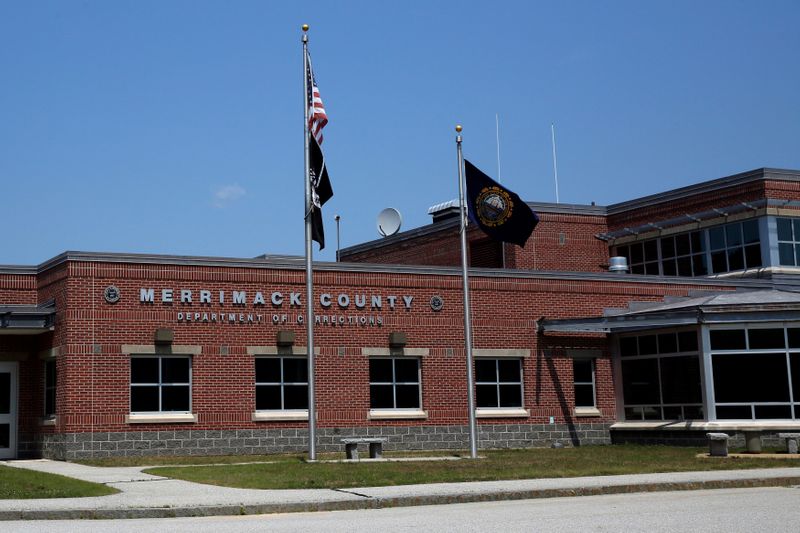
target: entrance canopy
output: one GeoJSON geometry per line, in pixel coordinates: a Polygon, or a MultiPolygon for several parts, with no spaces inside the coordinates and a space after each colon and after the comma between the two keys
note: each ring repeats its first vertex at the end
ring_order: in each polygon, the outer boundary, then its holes
{"type": "Polygon", "coordinates": [[[542,319],[538,321],[538,331],[543,333],[556,332],[597,332],[614,333],[644,329],[652,329],[703,324],[790,321],[800,321],[800,293],[770,289],[762,290],[721,292],[697,297],[683,298],[665,302],[647,303],[633,303],[626,309],[607,310],[604,316],[572,319],[542,319]]]}
{"type": "Polygon", "coordinates": [[[0,335],[34,335],[52,331],[54,326],[55,318],[55,303],[51,301],[38,306],[0,305],[0,335]]]}

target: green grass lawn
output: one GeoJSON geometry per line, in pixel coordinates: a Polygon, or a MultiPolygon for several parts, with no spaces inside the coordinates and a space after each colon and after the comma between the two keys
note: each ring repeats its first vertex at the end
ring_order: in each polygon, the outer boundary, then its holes
{"type": "Polygon", "coordinates": [[[116,489],[100,484],[93,483],[57,475],[0,465],[0,499],[21,499],[102,496],[117,493],[116,489]]]}
{"type": "MultiPolygon", "coordinates": [[[[307,463],[299,456],[261,456],[261,461],[271,457],[274,463],[256,463],[241,465],[156,467],[146,470],[147,473],[202,483],[232,487],[265,489],[338,488],[448,482],[611,475],[623,474],[800,466],[799,459],[776,460],[741,458],[714,459],[698,458],[697,454],[707,452],[705,448],[621,445],[556,449],[503,450],[480,452],[485,458],[477,460],[464,459],[451,461],[409,462],[307,463]]],[[[204,458],[211,462],[220,462],[218,458],[204,458]]],[[[171,458],[174,465],[177,458],[171,458]]]]}

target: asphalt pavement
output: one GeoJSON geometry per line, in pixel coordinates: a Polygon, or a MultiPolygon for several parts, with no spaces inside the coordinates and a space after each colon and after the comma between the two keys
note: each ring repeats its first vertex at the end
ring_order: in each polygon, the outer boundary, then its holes
{"type": "Polygon", "coordinates": [[[19,460],[0,462],[8,466],[58,474],[103,484],[119,489],[118,494],[96,497],[12,500],[0,500],[0,520],[154,518],[232,515],[363,509],[572,496],[664,491],[800,485],[800,468],[780,468],[582,477],[451,483],[334,489],[263,490],[227,488],[181,481],[142,473],[143,467],[96,467],[51,460],[19,460]]]}

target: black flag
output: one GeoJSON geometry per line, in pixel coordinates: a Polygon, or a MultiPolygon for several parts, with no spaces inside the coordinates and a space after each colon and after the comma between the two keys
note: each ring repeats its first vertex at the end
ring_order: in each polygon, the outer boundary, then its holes
{"type": "Polygon", "coordinates": [[[309,132],[309,157],[310,165],[309,174],[311,182],[312,210],[312,239],[320,244],[320,250],[324,249],[324,231],[321,208],[333,195],[332,189],[323,154],[318,142],[312,132],[309,132]]]}
{"type": "Polygon", "coordinates": [[[495,240],[513,243],[523,247],[539,220],[530,208],[518,195],[497,183],[468,161],[464,159],[468,210],[469,215],[489,237],[495,240]]]}

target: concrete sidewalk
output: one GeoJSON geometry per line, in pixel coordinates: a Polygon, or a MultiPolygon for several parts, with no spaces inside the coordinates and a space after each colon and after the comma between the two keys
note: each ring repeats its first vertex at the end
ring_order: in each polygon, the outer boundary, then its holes
{"type": "Polygon", "coordinates": [[[99,497],[23,500],[0,500],[0,520],[39,519],[103,519],[256,514],[286,512],[358,509],[487,501],[636,492],[800,485],[800,468],[789,468],[648,474],[568,478],[452,483],[344,489],[260,490],[225,488],[170,479],[142,473],[143,467],[95,467],[57,461],[32,460],[0,462],[8,466],[58,474],[108,485],[122,491],[117,494],[99,497]]]}

